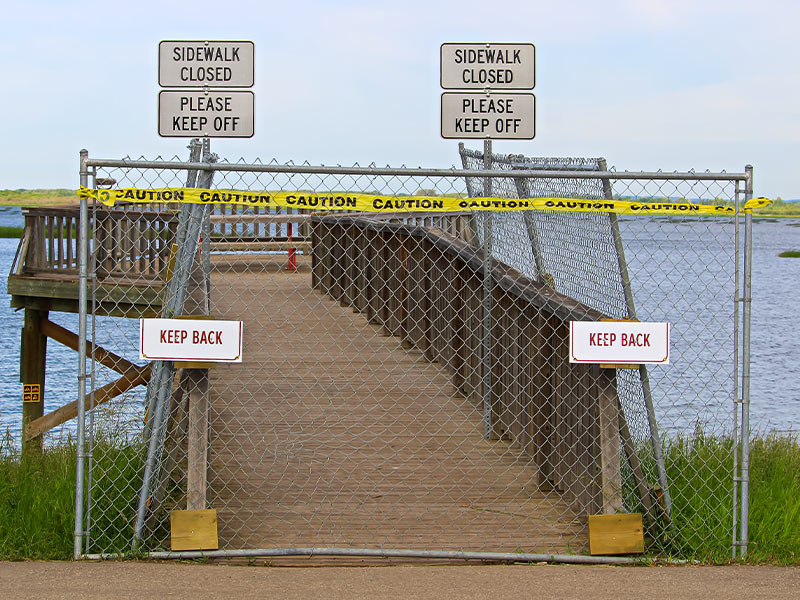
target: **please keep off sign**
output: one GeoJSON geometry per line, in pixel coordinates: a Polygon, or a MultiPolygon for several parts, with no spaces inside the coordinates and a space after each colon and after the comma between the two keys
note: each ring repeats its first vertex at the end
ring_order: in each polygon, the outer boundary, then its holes
{"type": "Polygon", "coordinates": [[[570,363],[625,364],[669,364],[670,345],[669,341],[670,323],[659,322],[608,321],[570,321],[570,363]]]}
{"type": "Polygon", "coordinates": [[[242,362],[242,321],[186,319],[140,319],[140,358],[148,360],[162,360],[216,362],[242,362]]]}

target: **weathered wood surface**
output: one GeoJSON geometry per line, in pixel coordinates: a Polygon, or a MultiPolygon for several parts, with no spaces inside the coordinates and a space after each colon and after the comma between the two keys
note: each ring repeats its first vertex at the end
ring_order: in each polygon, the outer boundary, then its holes
{"type": "Polygon", "coordinates": [[[569,320],[601,320],[604,315],[494,260],[491,272],[492,326],[489,348],[484,347],[483,285],[484,263],[481,250],[441,231],[343,215],[313,217],[313,285],[330,297],[365,314],[368,319],[444,368],[454,385],[479,408],[485,403],[489,437],[510,441],[533,458],[545,481],[570,497],[581,513],[616,512],[622,506],[618,407],[614,371],[604,372],[595,365],[569,364],[569,320]],[[491,389],[485,390],[483,353],[489,352],[491,389]]]}
{"type": "Polygon", "coordinates": [[[209,506],[218,509],[221,547],[347,546],[446,549],[552,551],[580,550],[586,545],[585,518],[557,493],[540,491],[535,460],[504,441],[485,441],[481,434],[481,416],[473,402],[457,392],[444,368],[428,361],[422,353],[403,350],[400,339],[384,335],[381,326],[370,325],[364,317],[312,290],[307,259],[300,260],[300,274],[285,273],[279,256],[270,264],[258,263],[251,273],[235,257],[217,263],[213,274],[212,313],[221,318],[244,318],[244,364],[223,366],[211,372],[209,506]]]}

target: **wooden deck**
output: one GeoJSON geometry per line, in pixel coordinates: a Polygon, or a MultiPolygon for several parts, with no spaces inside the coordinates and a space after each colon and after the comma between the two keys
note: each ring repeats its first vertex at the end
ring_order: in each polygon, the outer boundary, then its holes
{"type": "Polygon", "coordinates": [[[481,434],[481,415],[473,403],[456,392],[443,368],[408,349],[361,316],[312,290],[309,265],[301,260],[299,274],[283,272],[285,257],[276,257],[275,263],[259,264],[253,273],[230,261],[217,264],[212,274],[213,314],[219,318],[245,319],[244,364],[221,366],[211,372],[209,506],[218,509],[220,548],[318,547],[327,546],[545,552],[583,551],[586,547],[585,516],[577,516],[557,492],[540,490],[533,460],[504,441],[487,441],[481,434]]]}

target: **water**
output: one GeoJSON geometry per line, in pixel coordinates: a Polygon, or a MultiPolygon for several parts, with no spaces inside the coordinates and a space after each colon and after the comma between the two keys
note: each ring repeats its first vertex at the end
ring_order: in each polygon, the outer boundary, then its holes
{"type": "MultiPolygon", "coordinates": [[[[729,273],[715,277],[714,265],[717,260],[721,268],[732,260],[730,228],[720,235],[708,219],[661,229],[656,222],[632,219],[621,222],[630,268],[637,285],[634,290],[641,319],[665,320],[680,323],[689,310],[700,327],[675,332],[673,354],[678,362],[668,367],[652,367],[651,375],[659,419],[666,430],[689,432],[699,424],[730,424],[731,413],[729,379],[731,365],[730,317],[732,309],[729,273]],[[694,267],[664,268],[670,261],[693,250],[699,255],[694,267]],[[695,238],[698,244],[686,243],[695,238]]],[[[800,311],[800,259],[778,258],[779,252],[800,248],[800,220],[760,220],[754,220],[751,415],[752,429],[764,433],[773,430],[800,430],[800,394],[795,367],[800,350],[800,336],[795,334],[795,320],[800,311]]],[[[0,351],[5,360],[0,373],[0,428],[19,440],[21,408],[21,386],[19,382],[19,342],[24,313],[9,309],[5,282],[19,241],[15,239],[0,239],[0,299],[0,313],[5,333],[0,339],[0,351]]],[[[77,354],[51,340],[47,352],[46,411],[77,399],[77,354]]],[[[138,363],[134,331],[137,325],[135,320],[98,319],[98,343],[138,363]]],[[[0,225],[22,226],[23,220],[19,208],[0,208],[0,225]]],[[[51,312],[50,319],[72,331],[77,331],[77,315],[51,312]]],[[[98,386],[115,376],[99,368],[98,386]]],[[[62,436],[74,431],[74,421],[54,436],[62,436]]],[[[141,402],[141,391],[129,396],[128,401],[141,402]]]]}

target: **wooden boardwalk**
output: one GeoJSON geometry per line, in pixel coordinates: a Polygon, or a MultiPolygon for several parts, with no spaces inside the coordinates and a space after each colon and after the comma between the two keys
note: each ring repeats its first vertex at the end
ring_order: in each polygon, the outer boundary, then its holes
{"type": "Polygon", "coordinates": [[[220,548],[330,547],[403,548],[490,551],[562,552],[586,550],[585,515],[576,515],[559,493],[539,489],[534,461],[504,441],[483,440],[481,415],[474,404],[456,393],[445,371],[416,352],[404,349],[397,338],[385,336],[381,329],[312,289],[309,266],[301,260],[299,273],[284,272],[285,257],[275,256],[276,262],[245,266],[228,260],[217,262],[212,275],[212,313],[219,318],[244,319],[244,363],[222,366],[211,372],[209,483],[208,504],[218,510],[220,548]]]}

